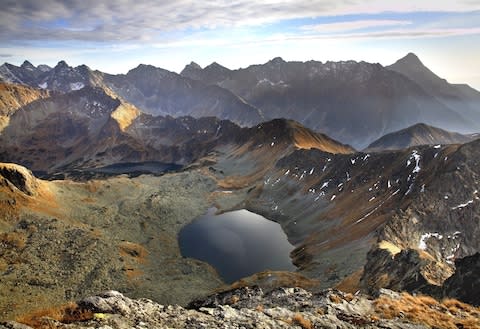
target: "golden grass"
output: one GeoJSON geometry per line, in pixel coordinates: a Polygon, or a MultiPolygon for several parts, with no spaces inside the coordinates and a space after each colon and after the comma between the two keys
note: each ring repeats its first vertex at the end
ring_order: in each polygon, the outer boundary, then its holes
{"type": "Polygon", "coordinates": [[[79,308],[76,303],[72,302],[58,307],[47,308],[35,311],[29,314],[24,315],[20,316],[15,319],[17,322],[25,324],[37,329],[52,328],[52,324],[47,319],[52,319],[59,322],[68,324],[68,323],[85,321],[93,319],[94,315],[91,311],[79,308]]]}
{"type": "Polygon", "coordinates": [[[415,323],[425,324],[433,328],[455,329],[460,328],[469,329],[480,328],[480,309],[453,299],[448,299],[440,302],[429,296],[413,296],[407,293],[402,293],[400,299],[393,299],[383,296],[374,301],[375,309],[378,315],[387,319],[404,318],[415,323]]]}
{"type": "Polygon", "coordinates": [[[119,244],[120,256],[125,257],[133,258],[134,261],[138,263],[146,263],[146,258],[148,254],[148,252],[142,245],[126,241],[125,241],[119,244]]]}
{"type": "Polygon", "coordinates": [[[230,299],[229,303],[232,304],[236,304],[240,299],[240,297],[236,295],[233,295],[230,299]]]}
{"type": "Polygon", "coordinates": [[[129,281],[133,281],[133,280],[138,278],[142,276],[144,273],[140,269],[136,268],[126,268],[125,271],[127,277],[129,281]]]}
{"type": "Polygon", "coordinates": [[[112,111],[111,117],[116,120],[121,130],[124,131],[130,126],[135,119],[139,116],[140,112],[137,108],[132,105],[128,104],[125,104],[121,103],[113,113],[112,111]]]}
{"type": "Polygon", "coordinates": [[[383,240],[379,243],[378,247],[381,249],[383,249],[389,251],[392,255],[392,256],[397,254],[401,252],[401,248],[388,241],[384,240],[383,240]]]}
{"type": "Polygon", "coordinates": [[[8,233],[4,233],[0,234],[0,247],[2,244],[13,248],[15,248],[20,250],[25,248],[27,238],[25,234],[20,232],[6,232],[8,233]]]}
{"type": "Polygon", "coordinates": [[[335,294],[331,294],[329,297],[330,301],[333,303],[334,303],[338,304],[342,302],[342,298],[339,296],[335,294]]]}
{"type": "Polygon", "coordinates": [[[305,289],[311,289],[316,287],[320,284],[320,280],[310,279],[305,277],[300,274],[292,272],[280,271],[265,271],[256,273],[251,276],[241,279],[233,283],[229,286],[218,291],[226,291],[240,288],[245,287],[254,286],[256,285],[262,287],[299,287],[305,289]]]}
{"type": "Polygon", "coordinates": [[[313,327],[313,326],[310,320],[304,318],[302,314],[301,313],[297,313],[293,316],[292,320],[292,324],[298,325],[304,329],[312,329],[313,327]]]}
{"type": "Polygon", "coordinates": [[[360,288],[360,281],[363,274],[363,269],[360,269],[345,278],[335,286],[335,289],[337,289],[347,293],[356,293],[360,288]]]}
{"type": "Polygon", "coordinates": [[[327,152],[337,154],[348,154],[353,153],[353,149],[345,145],[335,143],[334,141],[320,135],[316,134],[311,131],[300,126],[296,126],[294,132],[294,142],[296,147],[302,149],[318,149],[327,152]]]}

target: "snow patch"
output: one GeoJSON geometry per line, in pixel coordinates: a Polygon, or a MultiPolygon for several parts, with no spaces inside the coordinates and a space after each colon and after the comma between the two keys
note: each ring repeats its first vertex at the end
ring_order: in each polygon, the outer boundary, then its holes
{"type": "Polygon", "coordinates": [[[37,85],[42,89],[47,89],[48,87],[48,82],[44,82],[44,83],[37,85]]]}
{"type": "Polygon", "coordinates": [[[74,83],[70,83],[70,85],[69,85],[71,90],[74,91],[82,89],[85,85],[81,82],[76,82],[74,83]]]}
{"type": "Polygon", "coordinates": [[[421,157],[417,150],[413,150],[412,153],[407,161],[407,167],[409,167],[411,165],[412,161],[415,161],[415,167],[412,172],[414,174],[420,172],[421,168],[420,168],[419,164],[421,157]]]}
{"type": "Polygon", "coordinates": [[[461,204],[460,204],[456,206],[451,208],[452,210],[464,208],[468,206],[468,205],[473,203],[473,200],[470,200],[465,203],[461,204]]]}
{"type": "Polygon", "coordinates": [[[426,233],[421,236],[418,248],[422,250],[426,250],[427,248],[427,246],[426,241],[432,237],[434,237],[439,240],[443,239],[443,236],[440,234],[436,232],[432,233],[426,233]]]}
{"type": "Polygon", "coordinates": [[[356,221],[355,224],[357,224],[361,222],[372,214],[376,211],[387,201],[400,192],[400,189],[397,189],[396,191],[391,194],[388,198],[383,201],[377,206],[372,210],[356,221]]]}

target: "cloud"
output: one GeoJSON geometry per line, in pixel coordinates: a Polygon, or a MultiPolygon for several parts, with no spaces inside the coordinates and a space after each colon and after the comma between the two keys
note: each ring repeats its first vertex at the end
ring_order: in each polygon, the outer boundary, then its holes
{"type": "Polygon", "coordinates": [[[0,58],[9,58],[14,56],[11,54],[6,54],[0,53],[0,58]]]}
{"type": "Polygon", "coordinates": [[[305,31],[316,32],[321,32],[326,33],[350,31],[363,29],[375,27],[383,27],[400,26],[411,25],[412,23],[411,21],[401,20],[358,20],[356,21],[329,23],[302,26],[300,29],[305,31]]]}
{"type": "Polygon", "coordinates": [[[132,0],[103,1],[93,0],[21,0],[1,0],[2,8],[0,15],[0,41],[45,40],[107,41],[112,42],[149,42],[161,39],[172,32],[247,26],[253,26],[290,19],[297,19],[333,15],[343,15],[353,13],[376,13],[388,11],[403,12],[423,10],[430,11],[470,11],[480,9],[478,2],[468,1],[457,1],[446,4],[436,0],[407,0],[394,2],[386,0],[269,0],[261,1],[239,0],[200,1],[190,0],[162,1],[132,0]]]}

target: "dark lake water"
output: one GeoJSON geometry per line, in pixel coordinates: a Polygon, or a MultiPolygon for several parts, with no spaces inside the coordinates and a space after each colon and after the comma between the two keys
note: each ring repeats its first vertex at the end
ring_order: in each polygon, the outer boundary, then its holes
{"type": "Polygon", "coordinates": [[[182,166],[177,164],[149,161],[150,162],[126,163],[118,163],[103,167],[92,169],[90,170],[98,173],[111,174],[160,174],[169,171],[179,170],[182,166]]]}
{"type": "Polygon", "coordinates": [[[168,172],[180,170],[184,166],[173,163],[166,163],[154,161],[148,161],[144,162],[129,162],[119,163],[97,168],[74,169],[72,170],[60,171],[56,173],[49,173],[42,171],[34,171],[35,176],[44,179],[63,179],[68,178],[73,179],[84,180],[100,178],[104,178],[117,175],[126,174],[130,177],[136,177],[143,174],[148,174],[159,175],[168,172]]]}
{"type": "Polygon", "coordinates": [[[179,243],[182,255],[186,257],[195,258],[211,264],[218,272],[225,282],[230,283],[249,275],[265,270],[288,270],[292,271],[296,269],[289,256],[294,247],[289,243],[279,224],[268,220],[261,216],[246,210],[234,211],[214,216],[215,208],[209,210],[207,214],[201,216],[182,229],[179,234],[179,243]]]}

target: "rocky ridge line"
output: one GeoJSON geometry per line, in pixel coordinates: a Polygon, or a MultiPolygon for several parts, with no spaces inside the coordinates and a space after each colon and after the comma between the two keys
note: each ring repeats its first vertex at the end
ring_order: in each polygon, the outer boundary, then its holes
{"type": "MultiPolygon", "coordinates": [[[[362,295],[347,294],[334,290],[330,290],[314,293],[298,288],[278,288],[267,292],[257,287],[238,289],[218,294],[193,302],[185,308],[175,305],[164,306],[147,299],[131,299],[116,291],[109,291],[79,301],[77,312],[85,321],[72,322],[68,324],[46,317],[37,320],[37,327],[42,327],[42,320],[44,326],[50,328],[201,328],[353,328],[408,328],[412,329],[429,328],[425,325],[411,322],[406,318],[389,319],[380,317],[375,310],[375,302],[362,295]]],[[[12,322],[0,323],[0,329],[13,328],[27,329],[31,327],[12,322]]],[[[390,300],[399,300],[402,295],[384,290],[384,296],[390,300]]]]}

